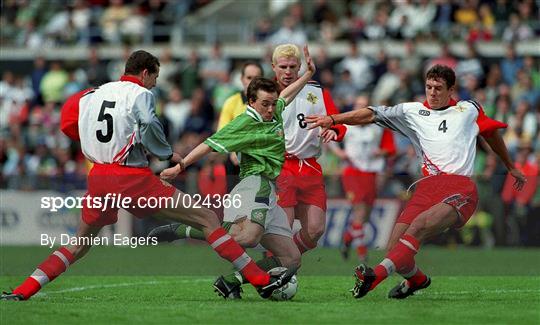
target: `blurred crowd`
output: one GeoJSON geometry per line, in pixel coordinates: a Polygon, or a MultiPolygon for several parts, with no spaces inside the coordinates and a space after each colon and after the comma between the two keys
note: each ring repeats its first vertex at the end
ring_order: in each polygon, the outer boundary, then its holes
{"type": "MultiPolygon", "coordinates": [[[[445,64],[455,69],[458,79],[456,99],[475,99],[482,105],[487,115],[508,124],[503,136],[513,158],[529,179],[526,189],[519,193],[515,192],[504,168],[484,143],[479,139],[475,177],[479,187],[480,208],[460,239],[484,245],[532,243],[540,246],[540,192],[538,188],[538,168],[540,157],[540,56],[517,56],[513,42],[506,43],[504,57],[486,58],[477,53],[475,41],[488,29],[494,37],[509,41],[522,40],[539,34],[532,24],[539,9],[533,1],[393,1],[347,1],[347,28],[341,28],[350,38],[348,53],[342,57],[330,57],[325,46],[312,53],[318,70],[314,78],[331,92],[337,107],[343,112],[365,105],[392,105],[402,102],[424,100],[423,75],[434,64],[445,64]],[[417,51],[417,33],[425,33],[426,26],[412,26],[419,21],[429,21],[429,32],[447,31],[434,37],[442,39],[450,34],[446,24],[469,41],[465,56],[456,56],[443,40],[439,43],[436,55],[427,58],[417,51]],[[403,38],[406,54],[400,57],[390,57],[382,46],[374,56],[362,52],[362,38],[403,38]],[[477,28],[482,32],[471,38],[477,28]],[[409,19],[418,15],[427,19],[409,19]],[[505,27],[498,24],[508,18],[505,27]]],[[[3,70],[0,83],[0,188],[25,190],[48,189],[63,191],[86,188],[85,178],[90,166],[83,156],[77,143],[71,141],[59,131],[60,109],[66,98],[77,91],[119,79],[132,48],[126,45],[122,57],[104,61],[97,46],[90,47],[85,61],[49,61],[36,56],[30,73],[22,74],[16,70],[3,70]]],[[[185,155],[215,130],[220,111],[226,99],[241,90],[240,71],[244,61],[225,56],[217,42],[207,56],[193,49],[186,58],[177,58],[166,48],[160,54],[160,76],[153,91],[156,97],[157,113],[176,152],[185,155]]],[[[104,17],[108,10],[136,10],[144,17],[163,17],[152,11],[157,8],[167,17],[196,10],[211,1],[140,1],[102,0],[74,1],[72,6],[52,12],[48,19],[41,19],[41,11],[55,5],[54,1],[6,1],[2,3],[2,38],[11,27],[23,33],[39,33],[41,41],[64,42],[64,33],[72,30],[51,22],[64,19],[74,28],[84,21],[83,28],[100,22],[94,21],[96,9],[104,17]],[[60,34],[49,33],[55,25],[60,34]],[[69,15],[61,19],[57,15],[69,15]]],[[[409,142],[397,135],[397,153],[389,162],[380,196],[406,199],[408,186],[420,176],[419,163],[409,142]]],[[[201,169],[210,181],[214,172],[218,174],[223,158],[213,156],[179,179],[179,187],[193,193],[201,187],[201,169]]],[[[326,175],[329,197],[344,197],[339,176],[344,164],[329,150],[324,150],[320,160],[326,175]]],[[[280,42],[297,40],[300,44],[307,39],[273,29],[269,21],[262,21],[254,36],[258,41],[280,42]]],[[[332,14],[331,1],[318,0],[312,17],[322,34],[329,22],[343,23],[332,14]]],[[[289,7],[284,21],[302,22],[303,8],[297,3],[289,7]]],[[[263,67],[265,76],[272,77],[270,50],[258,60],[263,67]]],[[[12,42],[27,47],[32,37],[14,32],[12,42]]],[[[106,42],[120,36],[106,33],[103,24],[101,41],[106,42]]],[[[157,171],[167,166],[153,159],[150,167],[157,171]]],[[[77,28],[76,37],[67,39],[80,42],[79,35],[89,35],[77,28]]]]}
{"type": "MultiPolygon", "coordinates": [[[[406,39],[465,40],[469,42],[500,40],[508,42],[529,40],[540,34],[540,16],[538,2],[533,0],[369,0],[337,0],[292,1],[268,0],[266,9],[256,17],[242,17],[239,21],[250,20],[253,32],[249,39],[238,39],[237,41],[267,42],[274,45],[285,41],[301,44],[311,41],[331,42],[340,39],[359,40],[406,39]],[[274,13],[273,7],[283,8],[274,13]]],[[[180,33],[185,29],[184,18],[215,1],[209,0],[186,0],[178,1],[156,0],[85,0],[53,1],[3,0],[0,18],[2,26],[0,36],[4,45],[23,46],[34,49],[57,45],[120,44],[145,44],[169,42],[173,33],[180,33]]]]}

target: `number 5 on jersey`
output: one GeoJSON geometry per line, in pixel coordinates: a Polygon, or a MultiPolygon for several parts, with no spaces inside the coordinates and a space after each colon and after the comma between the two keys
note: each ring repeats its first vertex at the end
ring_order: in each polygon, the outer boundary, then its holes
{"type": "Polygon", "coordinates": [[[109,142],[112,138],[113,134],[113,118],[111,114],[105,112],[105,108],[115,108],[115,102],[107,101],[103,101],[98,117],[98,122],[106,121],[106,131],[104,135],[103,130],[97,130],[96,135],[99,142],[105,143],[109,142]]]}

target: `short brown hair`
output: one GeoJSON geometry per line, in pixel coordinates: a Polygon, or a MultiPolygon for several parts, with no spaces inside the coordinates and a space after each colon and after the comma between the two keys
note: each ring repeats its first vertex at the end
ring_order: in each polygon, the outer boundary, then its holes
{"type": "Polygon", "coordinates": [[[270,93],[278,93],[278,86],[275,81],[262,77],[255,77],[248,86],[247,91],[247,95],[248,103],[252,101],[257,101],[257,92],[260,90],[270,93]]]}
{"type": "Polygon", "coordinates": [[[242,67],[241,74],[243,76],[245,75],[245,71],[248,66],[254,66],[260,70],[261,74],[261,75],[265,73],[264,72],[262,66],[258,62],[250,60],[250,61],[245,62],[242,67]]]}
{"type": "Polygon", "coordinates": [[[426,74],[426,80],[433,79],[438,80],[436,79],[441,79],[445,81],[446,81],[447,87],[448,88],[449,88],[455,85],[456,78],[455,73],[450,67],[443,65],[437,64],[429,69],[426,74]]]}
{"type": "Polygon", "coordinates": [[[158,58],[150,53],[143,50],[139,50],[132,52],[128,59],[125,66],[125,75],[137,75],[144,70],[147,69],[149,73],[156,73],[160,64],[158,58]]]}

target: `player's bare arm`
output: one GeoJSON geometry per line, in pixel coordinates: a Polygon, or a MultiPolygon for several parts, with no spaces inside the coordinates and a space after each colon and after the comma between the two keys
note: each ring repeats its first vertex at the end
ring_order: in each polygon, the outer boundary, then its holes
{"type": "Polygon", "coordinates": [[[314,74],[316,70],[315,64],[310,56],[307,44],[303,49],[307,65],[307,69],[305,73],[299,78],[294,82],[282,90],[279,96],[285,100],[286,106],[293,100],[300,90],[304,87],[314,74]]]}
{"type": "Polygon", "coordinates": [[[320,115],[311,115],[307,116],[305,120],[309,124],[308,129],[313,129],[317,127],[321,127],[325,130],[327,130],[334,125],[339,124],[360,125],[374,123],[375,119],[375,114],[371,109],[367,108],[363,108],[352,111],[333,115],[322,116],[320,115]]]}
{"type": "Polygon", "coordinates": [[[509,154],[504,141],[498,131],[496,131],[490,136],[484,138],[493,151],[498,155],[504,164],[509,173],[515,178],[514,187],[518,190],[522,189],[526,181],[526,179],[522,172],[515,167],[513,162],[509,154]]]}

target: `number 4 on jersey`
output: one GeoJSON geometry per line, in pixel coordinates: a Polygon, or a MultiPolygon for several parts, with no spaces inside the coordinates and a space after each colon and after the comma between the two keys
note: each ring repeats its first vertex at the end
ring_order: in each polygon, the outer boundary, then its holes
{"type": "Polygon", "coordinates": [[[446,120],[443,120],[440,124],[438,128],[438,130],[444,132],[442,133],[446,133],[447,129],[446,122],[446,120]]]}

